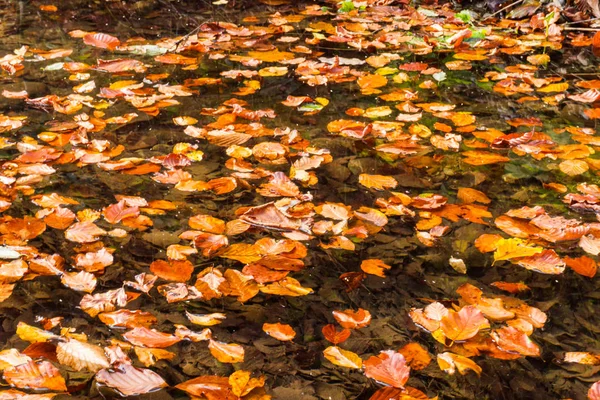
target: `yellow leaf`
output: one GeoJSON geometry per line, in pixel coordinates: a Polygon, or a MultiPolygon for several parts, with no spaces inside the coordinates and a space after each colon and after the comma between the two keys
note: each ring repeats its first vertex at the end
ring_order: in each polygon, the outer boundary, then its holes
{"type": "Polygon", "coordinates": [[[539,89],[536,90],[539,92],[545,93],[556,92],[561,92],[567,90],[569,86],[569,84],[565,82],[561,82],[563,83],[556,83],[548,85],[539,89]]]}
{"type": "Polygon", "coordinates": [[[511,238],[507,239],[500,239],[496,244],[496,250],[494,253],[494,261],[507,260],[514,258],[527,257],[543,252],[543,247],[530,246],[520,239],[516,238],[511,238]]]}
{"type": "Polygon", "coordinates": [[[263,376],[256,378],[252,378],[250,371],[238,370],[229,376],[229,384],[231,385],[233,394],[240,397],[244,396],[248,394],[254,389],[258,387],[263,387],[265,383],[265,377],[263,376]]]}
{"type": "Polygon", "coordinates": [[[462,356],[449,352],[437,354],[437,361],[440,369],[449,374],[452,375],[458,370],[461,375],[465,375],[467,372],[467,370],[472,370],[478,375],[480,375],[482,371],[481,367],[477,365],[474,361],[466,357],[462,356]]]}
{"type": "Polygon", "coordinates": [[[589,166],[587,162],[583,160],[578,160],[566,160],[560,163],[559,166],[560,171],[570,176],[576,176],[584,173],[589,170],[589,166]]]}
{"type": "Polygon", "coordinates": [[[42,342],[46,342],[51,339],[57,339],[58,336],[50,332],[41,329],[36,327],[31,326],[23,322],[19,322],[17,326],[16,332],[20,339],[31,343],[42,342]]]}
{"type": "Polygon", "coordinates": [[[537,54],[535,55],[531,55],[527,57],[527,61],[533,65],[545,65],[549,63],[550,62],[550,58],[548,54],[537,54]]]}
{"type": "Polygon", "coordinates": [[[359,177],[359,183],[365,187],[377,190],[392,189],[396,187],[398,183],[393,177],[389,176],[378,175],[360,174],[359,177]]]}
{"type": "Polygon", "coordinates": [[[325,358],[334,364],[342,367],[349,368],[358,369],[362,367],[362,359],[358,355],[354,353],[340,348],[336,346],[331,346],[324,350],[324,354],[325,358]]]}
{"type": "Polygon", "coordinates": [[[257,247],[251,244],[243,243],[239,243],[231,245],[217,255],[223,258],[233,259],[241,262],[247,264],[260,260],[262,257],[257,247]]]}

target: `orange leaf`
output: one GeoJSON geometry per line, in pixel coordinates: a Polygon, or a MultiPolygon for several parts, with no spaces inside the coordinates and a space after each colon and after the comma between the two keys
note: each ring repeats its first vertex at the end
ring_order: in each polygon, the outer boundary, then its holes
{"type": "Polygon", "coordinates": [[[296,333],[290,325],[278,323],[271,324],[265,323],[262,328],[264,332],[278,340],[283,341],[289,341],[293,340],[296,335],[296,333]]]}
{"type": "Polygon", "coordinates": [[[474,241],[475,246],[479,251],[483,253],[495,251],[497,248],[498,241],[504,238],[500,235],[494,234],[483,234],[478,238],[474,241]]]}
{"type": "Polygon", "coordinates": [[[386,86],[388,82],[386,77],[381,75],[375,74],[367,74],[358,78],[357,83],[362,91],[367,91],[381,87],[386,86]]]}
{"type": "Polygon", "coordinates": [[[361,266],[361,270],[368,274],[370,274],[385,278],[385,270],[392,268],[379,259],[368,259],[362,261],[361,266]]]}
{"type": "Polygon", "coordinates": [[[511,161],[508,157],[498,154],[485,151],[472,150],[463,152],[462,155],[466,157],[463,161],[468,164],[478,166],[511,161]]]}
{"type": "Polygon", "coordinates": [[[365,327],[369,325],[371,321],[371,314],[366,310],[360,308],[356,311],[349,309],[342,311],[333,311],[333,315],[337,322],[344,328],[353,329],[357,329],[365,327]]]}
{"type": "Polygon", "coordinates": [[[364,369],[365,376],[397,388],[404,388],[404,385],[409,377],[410,371],[410,367],[406,365],[406,361],[404,357],[401,353],[389,350],[380,352],[379,356],[372,356],[366,361],[364,363],[365,371],[364,369]]]}
{"type": "Polygon", "coordinates": [[[83,41],[85,44],[100,48],[107,49],[113,51],[117,46],[121,45],[119,39],[113,36],[109,35],[105,33],[89,33],[83,37],[83,41]]]}
{"type": "Polygon", "coordinates": [[[157,323],[157,319],[151,313],[139,310],[133,310],[121,309],[116,311],[100,313],[98,317],[103,323],[111,327],[122,327],[126,328],[147,327],[157,323]]]}
{"type": "Polygon", "coordinates": [[[239,271],[234,269],[228,269],[224,272],[224,276],[227,281],[219,286],[219,288],[225,295],[236,296],[238,301],[242,303],[257,295],[259,292],[258,284],[249,276],[245,275],[239,271]]]}
{"type": "Polygon", "coordinates": [[[29,361],[29,362],[5,369],[3,373],[3,378],[11,385],[18,388],[27,389],[43,389],[55,391],[65,391],[67,390],[64,378],[60,374],[59,370],[47,361],[29,361]]]}
{"type": "Polygon", "coordinates": [[[193,229],[196,229],[205,232],[216,234],[222,234],[225,230],[225,223],[223,220],[207,215],[196,215],[191,217],[188,221],[189,226],[193,229]]]}
{"type": "Polygon", "coordinates": [[[529,338],[526,334],[513,327],[503,327],[492,332],[491,336],[495,343],[502,351],[520,354],[520,355],[537,357],[540,356],[540,348],[533,342],[529,338]]]}
{"type": "Polygon", "coordinates": [[[231,245],[218,253],[219,257],[231,259],[239,261],[246,264],[254,262],[260,260],[262,257],[257,246],[251,244],[243,243],[237,243],[232,245],[231,245]]]}
{"type": "Polygon", "coordinates": [[[234,394],[228,378],[217,376],[199,376],[199,377],[186,381],[177,385],[176,388],[186,392],[190,395],[195,396],[209,400],[239,400],[239,396],[234,394]]]}
{"type": "Polygon", "coordinates": [[[145,327],[137,327],[123,334],[123,337],[131,343],[137,346],[140,346],[156,348],[165,348],[179,342],[182,339],[173,335],[157,331],[153,329],[149,329],[145,327]]]}
{"type": "Polygon", "coordinates": [[[342,329],[341,331],[337,331],[335,325],[331,324],[327,324],[322,328],[322,332],[326,340],[327,340],[335,345],[339,344],[345,341],[350,337],[351,333],[350,329],[342,329]]]}
{"type": "Polygon", "coordinates": [[[150,271],[161,278],[166,280],[180,282],[185,282],[190,279],[194,269],[193,264],[188,260],[179,261],[177,260],[169,260],[168,262],[163,260],[156,260],[150,264],[150,271]]]}
{"type": "Polygon", "coordinates": [[[236,363],[243,362],[245,353],[244,349],[241,345],[237,344],[228,344],[210,339],[209,344],[209,349],[212,355],[219,361],[223,363],[236,363]]]}
{"type": "Polygon", "coordinates": [[[586,256],[582,256],[578,258],[574,258],[566,257],[564,260],[567,265],[577,273],[586,277],[593,278],[596,274],[597,269],[597,265],[595,261],[591,258],[586,256]]]}
{"type": "Polygon", "coordinates": [[[492,201],[483,192],[470,188],[464,188],[462,187],[458,189],[457,197],[464,203],[469,204],[477,202],[484,204],[488,204],[492,201]]]}
{"type": "Polygon", "coordinates": [[[501,290],[514,294],[521,293],[519,292],[530,290],[530,288],[525,284],[521,282],[517,283],[513,283],[497,281],[490,284],[492,286],[496,287],[501,290]]]}
{"type": "Polygon", "coordinates": [[[237,396],[244,396],[250,393],[254,389],[259,387],[263,387],[265,383],[265,377],[263,376],[256,378],[251,378],[251,372],[242,370],[238,370],[229,376],[228,382],[231,386],[233,394],[237,396]]]}
{"type": "Polygon", "coordinates": [[[414,342],[410,342],[397,351],[402,354],[410,367],[414,370],[421,370],[427,367],[431,361],[431,357],[426,349],[418,343],[414,342]]]}
{"type": "Polygon", "coordinates": [[[452,341],[463,341],[471,338],[477,334],[482,329],[489,328],[489,322],[475,306],[465,306],[458,312],[449,309],[447,316],[443,317],[440,323],[440,327],[445,336],[452,341]]]}
{"type": "Polygon", "coordinates": [[[126,201],[122,200],[117,203],[109,206],[104,209],[103,213],[104,217],[109,223],[114,224],[118,223],[125,218],[136,217],[140,214],[139,208],[138,206],[130,207],[126,207],[126,201]]]}
{"type": "Polygon", "coordinates": [[[457,368],[461,375],[465,375],[468,369],[474,371],[477,375],[481,375],[482,369],[475,362],[466,357],[462,356],[449,352],[437,354],[437,361],[440,369],[449,374],[453,375],[457,368]]]}
{"type": "Polygon", "coordinates": [[[97,226],[93,222],[87,221],[83,222],[79,222],[72,225],[65,231],[65,236],[68,240],[79,243],[89,243],[98,240],[100,235],[106,235],[107,232],[97,226]]]}
{"type": "Polygon", "coordinates": [[[359,183],[364,186],[371,189],[379,190],[392,189],[396,187],[398,183],[393,177],[387,176],[379,175],[359,174],[359,183]]]}

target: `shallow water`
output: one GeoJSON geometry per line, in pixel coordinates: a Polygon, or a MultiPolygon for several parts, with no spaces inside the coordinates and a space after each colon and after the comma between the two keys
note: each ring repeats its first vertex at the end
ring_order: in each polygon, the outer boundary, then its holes
{"type": "MultiPolygon", "coordinates": [[[[226,320],[209,328],[218,341],[243,345],[246,361],[232,365],[215,360],[204,341],[183,340],[167,349],[176,354],[149,367],[171,387],[141,396],[150,399],[188,398],[173,386],[201,375],[227,376],[239,369],[266,376],[265,391],[275,399],[368,399],[382,386],[359,370],[334,365],[322,356],[328,345],[320,329],[335,322],[331,311],[363,308],[373,315],[370,325],[354,331],[341,346],[365,360],[383,350],[397,350],[411,341],[423,345],[434,359],[425,369],[413,368],[406,384],[438,399],[585,399],[590,386],[600,379],[599,366],[564,362],[565,352],[599,352],[598,279],[577,274],[563,263],[567,257],[597,257],[598,177],[596,123],[589,112],[595,104],[576,97],[597,85],[597,59],[580,37],[553,35],[546,30],[494,20],[473,27],[473,32],[490,27],[483,37],[466,39],[462,47],[444,43],[455,33],[468,28],[447,8],[371,8],[358,12],[327,11],[313,4],[197,4],[174,1],[107,2],[57,1],[58,11],[40,9],[41,2],[9,3],[0,13],[0,57],[26,46],[20,68],[5,67],[0,78],[0,92],[26,91],[30,100],[0,97],[0,114],[24,123],[3,133],[2,166],[2,242],[21,254],[28,268],[16,281],[13,293],[0,303],[2,348],[24,350],[30,344],[15,334],[19,321],[40,328],[51,318],[62,317],[59,325],[47,328],[58,335],[61,327],[87,336],[90,343],[104,347],[117,339],[127,351],[126,329],[108,326],[79,307],[85,294],[61,283],[59,275],[87,268],[75,257],[108,249],[115,260],[101,272],[87,265],[98,281],[92,295],[116,289],[166,258],[169,245],[193,246],[194,241],[178,238],[189,228],[192,215],[209,215],[227,222],[237,219],[246,209],[275,201],[289,218],[226,234],[229,245],[269,238],[303,242],[305,267],[288,275],[314,292],[300,297],[260,292],[243,304],[216,285],[210,298],[169,303],[156,288],[169,282],[161,276],[152,290],[116,308],[147,311],[156,317],[155,330],[173,334],[176,323],[201,332],[184,314],[225,313],[226,320]],[[413,322],[408,312],[437,301],[449,308],[465,306],[456,290],[467,282],[479,288],[487,298],[510,296],[544,312],[548,320],[530,334],[541,355],[500,359],[486,353],[472,355],[459,343],[445,346],[413,322]],[[57,205],[41,207],[35,196],[55,193],[78,202],[61,206],[72,211],[101,210],[118,203],[118,196],[138,196],[125,203],[143,216],[120,219],[100,216],[94,223],[105,231],[94,240],[74,240],[56,220],[36,235],[31,223],[10,223],[10,219],[47,218],[57,205]],[[529,246],[553,250],[560,260],[538,261],[529,270],[517,264],[521,259],[494,260],[493,252],[483,253],[475,243],[485,233],[523,239],[529,246]],[[450,375],[440,370],[434,356],[447,350],[471,356],[483,372],[450,375]],[[534,227],[524,216],[502,226],[496,218],[525,206],[541,206],[550,217],[563,217],[574,221],[550,220],[547,228],[534,227]],[[121,41],[119,48],[104,49],[86,43],[74,30],[109,33],[121,41]],[[264,322],[289,324],[297,333],[293,342],[280,342],[261,331],[264,322]],[[344,204],[351,210],[347,227],[318,208],[326,202],[344,204]],[[97,61],[120,58],[139,61],[135,70],[103,71],[97,61]],[[361,273],[361,261],[378,258],[391,267],[383,277],[361,273]],[[55,253],[67,261],[59,272],[37,266],[36,260],[55,253]],[[530,289],[513,296],[490,284],[501,281],[525,283],[530,289]],[[361,174],[393,177],[393,182],[379,191],[360,178],[361,174]],[[167,171],[189,172],[187,181],[158,182],[167,171]],[[265,195],[269,175],[283,179],[268,189],[297,188],[283,194],[265,195]],[[464,188],[473,188],[489,197],[481,203],[464,197],[464,188]],[[312,99],[297,107],[282,104],[288,96],[308,96],[312,99]],[[549,54],[548,65],[531,66],[531,54],[549,54]],[[232,142],[248,149],[237,149],[239,170],[232,169],[232,142]],[[177,53],[189,58],[179,64],[159,56],[177,53]],[[193,117],[195,130],[173,120],[181,116],[193,117]],[[339,275],[350,272],[359,278],[351,288],[339,275]],[[69,55],[53,58],[43,51],[73,49],[69,55]],[[586,193],[589,197],[566,204],[565,195],[586,193]],[[466,272],[450,266],[449,258],[464,260],[466,272]],[[303,170],[296,161],[312,158],[316,166],[303,170]],[[543,92],[553,83],[567,83],[569,87],[543,92]],[[282,225],[311,217],[293,230],[282,225]],[[227,131],[227,140],[209,136],[216,131],[227,131]],[[278,143],[270,147],[260,154],[257,143],[278,143]],[[115,170],[115,161],[129,159],[130,163],[115,170]],[[219,177],[228,188],[210,186],[219,177]],[[48,106],[39,98],[58,95],[48,106]],[[438,238],[435,226],[449,227],[438,238]],[[245,76],[231,70],[258,71],[245,76]],[[387,53],[387,63],[373,56],[387,53]],[[135,112],[135,117],[109,121],[135,112]],[[431,205],[432,194],[443,196],[431,205]]],[[[224,254],[225,246],[208,255],[181,255],[193,265],[193,277],[183,280],[208,294],[195,276],[213,265],[216,282],[226,269],[240,270],[268,253],[253,249],[246,260],[224,254]]],[[[95,381],[94,373],[55,362],[73,398],[117,398],[117,393],[95,381]]],[[[484,340],[503,323],[499,319],[477,336],[484,340]]],[[[143,366],[132,350],[128,353],[137,367],[143,366]]],[[[52,349],[40,354],[51,359],[52,349]]],[[[276,263],[291,262],[283,255],[276,263]]]]}

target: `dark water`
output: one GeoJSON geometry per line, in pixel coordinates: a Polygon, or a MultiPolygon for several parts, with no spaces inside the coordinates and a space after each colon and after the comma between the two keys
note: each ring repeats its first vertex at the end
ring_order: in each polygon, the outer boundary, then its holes
{"type": "MultiPolygon", "coordinates": [[[[599,352],[598,280],[579,275],[569,268],[559,275],[542,274],[506,261],[496,262],[473,245],[484,232],[510,237],[495,226],[494,219],[514,208],[542,206],[548,214],[586,222],[597,221],[593,206],[581,213],[562,202],[565,195],[549,188],[548,183],[562,183],[566,193],[578,193],[576,185],[598,183],[596,123],[583,113],[593,105],[566,98],[540,99],[546,96],[579,94],[587,90],[575,84],[597,78],[597,60],[588,46],[573,46],[573,37],[548,39],[545,52],[551,59],[531,76],[569,83],[568,91],[541,94],[530,80],[515,77],[515,85],[529,81],[532,91],[509,96],[493,91],[495,75],[527,62],[529,54],[543,54],[544,31],[509,33],[505,29],[493,34],[522,41],[522,55],[492,50],[513,48],[490,36],[480,47],[486,59],[473,61],[471,70],[453,70],[447,64],[458,51],[451,45],[427,53],[424,38],[442,40],[434,33],[461,22],[439,7],[419,23],[407,8],[372,8],[359,15],[326,15],[312,3],[273,5],[231,2],[223,6],[206,2],[149,1],[130,2],[56,1],[57,13],[40,10],[41,2],[8,2],[0,11],[0,57],[28,45],[22,71],[0,74],[0,91],[27,91],[30,98],[73,95],[75,86],[94,80],[95,84],[80,110],[67,114],[19,99],[0,98],[0,115],[28,117],[24,125],[1,136],[21,145],[0,149],[3,176],[11,176],[12,163],[22,152],[34,150],[57,124],[71,122],[83,113],[102,120],[135,112],[136,119],[85,130],[88,139],[107,140],[110,150],[122,145],[124,150],[112,160],[135,158],[135,164],[173,153],[174,145],[188,143],[204,153],[202,160],[180,168],[202,182],[232,176],[233,170],[226,167],[226,147],[187,135],[172,119],[179,116],[193,116],[199,129],[220,117],[209,113],[233,97],[245,101],[247,111],[274,109],[275,116],[251,120],[238,116],[236,130],[250,130],[247,124],[260,123],[269,131],[239,145],[251,148],[261,142],[281,142],[272,129],[295,129],[313,150],[331,154],[331,160],[310,171],[318,181],[303,185],[297,178],[300,193],[311,193],[314,207],[329,202],[380,210],[378,199],[390,199],[390,190],[373,191],[358,183],[359,174],[392,176],[399,183],[393,191],[412,197],[433,193],[446,197],[448,204],[460,204],[458,188],[474,188],[490,197],[480,224],[462,216],[441,222],[451,230],[428,247],[416,236],[430,218],[428,210],[407,206],[415,215],[390,215],[383,228],[352,218],[348,236],[355,250],[325,248],[333,233],[303,241],[308,250],[304,269],[290,275],[315,293],[297,297],[260,294],[243,304],[228,296],[207,300],[168,303],[156,289],[128,303],[126,309],[149,311],[159,320],[153,327],[162,332],[173,332],[175,323],[200,331],[183,313],[226,313],[226,321],[211,328],[217,340],[244,345],[246,362],[234,365],[219,363],[210,355],[205,342],[182,341],[169,348],[176,356],[151,366],[171,387],[199,375],[229,376],[236,368],[266,375],[266,392],[276,399],[369,399],[380,385],[359,371],[336,366],[325,360],[322,353],[327,346],[320,328],[334,321],[331,311],[364,308],[374,316],[370,326],[354,331],[343,347],[366,359],[382,350],[395,350],[412,341],[422,344],[435,359],[426,369],[412,372],[407,384],[440,399],[585,399],[589,387],[600,378],[600,366],[561,362],[566,351],[599,352]],[[547,313],[547,323],[530,336],[541,348],[541,356],[504,360],[484,355],[472,358],[482,367],[482,374],[448,375],[437,366],[434,355],[448,350],[410,320],[409,311],[436,301],[458,304],[457,287],[469,282],[490,298],[507,295],[489,284],[499,281],[524,282],[532,289],[515,296],[547,313]],[[123,97],[100,96],[100,89],[127,79],[143,85],[132,89],[138,97],[159,94],[156,84],[183,85],[195,78],[222,78],[219,84],[188,86],[191,95],[173,94],[174,103],[144,113],[123,97]],[[515,128],[506,122],[535,117],[535,131],[546,134],[548,157],[534,157],[505,148],[491,149],[482,132],[487,128],[520,135],[531,130],[532,122],[515,128]],[[312,78],[327,75],[328,85],[314,85],[297,71],[297,62],[265,61],[257,66],[247,52],[276,49],[320,63],[312,78]],[[148,66],[146,71],[105,72],[92,68],[82,80],[69,80],[73,74],[55,63],[79,62],[91,65],[112,58],[135,59],[148,66]],[[416,116],[415,105],[433,102],[456,106],[453,111],[472,113],[473,123],[457,123],[425,110],[419,120],[406,120],[400,128],[376,123],[394,120],[399,113],[416,116]],[[147,54],[134,54],[133,48],[111,51],[90,46],[67,33],[76,30],[104,32],[141,47],[147,54]],[[180,54],[197,59],[197,65],[164,64],[154,58],[171,45],[185,45],[199,25],[207,43],[180,54]],[[351,291],[339,277],[346,272],[359,272],[363,259],[379,258],[391,266],[384,279],[370,274],[351,291]],[[587,128],[587,155],[574,157],[588,166],[583,174],[564,174],[565,146],[580,143],[582,134],[567,127],[587,128]],[[387,48],[357,47],[354,39],[373,40],[386,32],[385,27],[392,19],[396,25],[389,31],[415,32],[412,41],[387,42],[387,48]],[[265,335],[261,328],[264,322],[290,324],[298,334],[293,342],[280,342],[265,335]],[[378,70],[388,81],[379,94],[361,92],[355,77],[378,70]],[[377,151],[376,147],[395,142],[385,131],[407,135],[414,146],[407,154],[377,151]],[[432,146],[431,135],[443,137],[441,122],[462,138],[456,151],[432,146]],[[507,157],[508,161],[479,165],[465,162],[465,152],[480,150],[507,157]],[[280,76],[222,77],[221,72],[233,70],[259,71],[267,67],[288,67],[280,76]],[[389,116],[347,116],[349,108],[390,107],[389,116]],[[361,122],[361,128],[338,135],[329,123],[342,119],[361,122]],[[35,56],[35,50],[72,49],[71,55],[46,60],[35,56]],[[289,95],[312,97],[302,111],[281,104],[289,95]],[[365,64],[363,60],[382,53],[400,57],[381,67],[365,64]],[[377,96],[400,89],[418,97],[386,102],[377,96]],[[465,261],[466,275],[454,270],[448,261],[451,256],[465,261]],[[413,62],[426,63],[431,73],[398,68],[413,62]],[[537,100],[518,102],[523,96],[538,96],[537,100]],[[168,74],[153,81],[147,74],[168,74]],[[344,40],[325,40],[336,33],[344,40]],[[329,100],[323,108],[316,98],[329,100]],[[401,28],[412,20],[412,29],[401,28]],[[425,127],[433,132],[417,134],[425,127]]],[[[188,218],[202,213],[227,221],[236,219],[236,210],[281,199],[259,195],[255,189],[268,179],[239,174],[236,189],[219,195],[214,190],[183,191],[152,179],[153,173],[130,175],[67,159],[64,163],[44,161],[57,172],[33,177],[3,189],[2,197],[13,204],[2,213],[2,242],[8,245],[28,245],[45,254],[58,254],[66,260],[66,271],[75,271],[74,256],[104,247],[113,251],[114,263],[98,274],[94,294],[117,288],[165,256],[169,244],[191,245],[177,236],[189,229],[188,218]],[[140,230],[99,219],[96,224],[106,230],[126,228],[124,238],[102,236],[100,243],[83,245],[66,239],[64,230],[49,227],[36,237],[18,243],[7,224],[8,218],[34,217],[41,209],[30,197],[53,192],[80,202],[66,207],[76,212],[86,209],[100,210],[117,202],[115,195],[138,196],[150,201],[167,200],[176,205],[176,210],[148,211],[152,226],[140,230]]],[[[91,343],[106,346],[110,340],[123,340],[124,329],[112,329],[78,308],[84,294],[63,286],[57,276],[41,276],[30,268],[9,297],[0,304],[2,348],[26,349],[27,343],[14,334],[20,321],[39,327],[41,318],[63,317],[61,325],[87,335],[91,343]]],[[[75,398],[111,398],[115,393],[95,385],[94,373],[75,371],[56,363],[75,398]]],[[[221,257],[189,256],[195,275],[210,266],[242,270],[244,263],[221,257]]],[[[252,243],[261,238],[282,239],[281,230],[254,228],[229,238],[229,243],[252,243]]],[[[535,241],[565,258],[586,255],[576,240],[553,242],[535,241]]],[[[288,154],[279,164],[248,157],[251,167],[290,175],[290,165],[296,158],[288,154]]],[[[187,398],[183,391],[171,388],[141,397],[151,399],[187,398]]],[[[91,146],[71,142],[57,147],[66,155],[91,146]]],[[[290,146],[292,155],[303,146],[290,146]]]]}

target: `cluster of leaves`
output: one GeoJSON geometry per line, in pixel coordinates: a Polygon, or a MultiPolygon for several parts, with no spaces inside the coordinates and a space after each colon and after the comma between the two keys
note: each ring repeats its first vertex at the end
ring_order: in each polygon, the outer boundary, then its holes
{"type": "MultiPolygon", "coordinates": [[[[188,311],[190,306],[228,298],[243,304],[258,296],[308,296],[315,291],[292,276],[306,270],[309,252],[352,252],[368,246],[372,238],[400,222],[409,225],[416,244],[426,248],[438,246],[456,224],[474,224],[491,229],[495,197],[474,188],[486,180],[486,168],[528,159],[559,181],[575,177],[591,181],[600,168],[594,152],[600,142],[591,128],[571,126],[547,130],[541,117],[510,118],[504,131],[481,124],[476,113],[437,96],[454,77],[487,64],[498,65],[477,82],[496,96],[507,96],[524,105],[539,102],[548,108],[563,103],[582,105],[587,119],[599,119],[600,82],[580,80],[574,88],[560,76],[541,74],[552,53],[564,45],[590,47],[596,41],[584,35],[563,36],[556,6],[524,18],[493,21],[493,25],[476,27],[469,13],[456,13],[448,8],[379,7],[375,2],[343,1],[336,10],[309,5],[288,14],[272,13],[262,21],[253,15],[240,23],[209,21],[189,35],[150,41],[138,38],[122,39],[104,32],[70,31],[74,46],[99,55],[94,62],[79,62],[73,49],[45,50],[24,46],[0,58],[0,69],[15,78],[42,64],[44,72],[63,75],[71,91],[31,98],[27,91],[3,90],[2,97],[20,106],[51,113],[53,118],[40,127],[18,113],[0,114],[0,148],[12,156],[0,164],[0,301],[8,301],[20,281],[49,276],[81,295],[78,305],[88,320],[105,324],[112,337],[102,340],[75,331],[64,317],[39,316],[41,328],[22,322],[14,328],[20,340],[31,343],[23,350],[12,348],[0,351],[0,369],[5,382],[15,388],[1,394],[26,398],[25,390],[46,390],[45,398],[77,389],[60,369],[89,372],[87,378],[124,396],[140,395],[171,386],[151,368],[159,361],[170,362],[178,355],[173,349],[181,342],[203,345],[220,364],[244,363],[247,346],[221,338],[217,327],[229,317],[222,312],[199,314],[188,311]],[[347,107],[344,117],[326,121],[329,139],[340,139],[389,165],[386,173],[371,167],[353,171],[338,162],[335,152],[305,133],[279,124],[280,113],[292,112],[309,119],[327,113],[332,99],[319,95],[288,95],[272,108],[254,109],[251,99],[280,77],[289,77],[319,93],[319,87],[343,85],[380,105],[347,107]],[[136,153],[114,139],[116,129],[176,111],[190,98],[225,89],[231,95],[215,107],[207,107],[168,119],[181,138],[149,154],[136,153]],[[157,194],[130,192],[105,199],[102,206],[90,207],[81,199],[45,189],[55,174],[84,169],[113,177],[137,177],[162,189],[157,194]],[[110,288],[97,284],[114,264],[122,262],[126,239],[163,226],[162,217],[190,214],[158,258],[110,288]],[[474,181],[443,193],[403,184],[401,172],[428,175],[439,166],[454,162],[473,168],[474,181]],[[356,186],[363,199],[340,202],[320,193],[330,165],[351,171],[341,180],[356,186]],[[134,308],[138,298],[182,304],[186,324],[174,323],[159,331],[157,315],[134,308]],[[229,200],[236,205],[230,214],[198,210],[180,199],[193,195],[229,200]],[[192,73],[211,61],[235,66],[217,74],[178,80],[178,73],[192,73]],[[365,58],[324,57],[326,45],[375,53],[365,58]],[[40,239],[51,232],[68,243],[69,251],[45,250],[40,239]],[[215,174],[201,169],[215,154],[225,159],[215,174]],[[504,57],[524,55],[527,63],[503,66],[504,57]],[[35,212],[17,215],[23,202],[35,212]],[[441,64],[429,54],[450,55],[441,64]],[[190,324],[204,327],[200,333],[189,328],[190,324]]],[[[442,350],[435,355],[439,368],[449,374],[483,371],[470,357],[485,355],[505,360],[541,356],[542,349],[529,337],[546,322],[546,313],[512,296],[487,297],[472,284],[459,287],[460,300],[447,306],[437,301],[409,313],[414,323],[427,331],[442,350]]],[[[543,274],[562,274],[567,266],[583,276],[594,278],[600,249],[600,224],[550,214],[540,206],[527,206],[498,213],[493,225],[510,237],[488,232],[473,241],[480,252],[493,252],[494,263],[506,261],[543,274]],[[578,243],[578,248],[556,247],[562,243],[578,243]]],[[[432,360],[425,346],[413,341],[398,349],[379,349],[367,358],[341,346],[354,331],[368,326],[373,318],[367,309],[347,310],[331,314],[343,330],[325,324],[321,333],[333,345],[323,349],[323,357],[337,366],[359,370],[383,386],[371,398],[427,399],[425,392],[406,385],[412,371],[424,370],[432,360]]],[[[241,368],[228,376],[202,375],[171,385],[197,398],[267,400],[266,377],[241,368]]],[[[599,212],[600,188],[581,181],[570,194],[567,185],[547,180],[542,186],[576,212],[599,212]]],[[[385,278],[402,260],[363,257],[359,270],[346,272],[340,277],[351,292],[369,275],[385,278]]],[[[264,323],[263,333],[283,343],[296,340],[296,330],[282,320],[264,323]]],[[[495,287],[516,294],[529,289],[521,282],[494,282],[495,287]]],[[[565,360],[597,365],[596,355],[572,353],[565,360]]],[[[467,273],[466,261],[452,257],[447,262],[458,273],[467,273]]],[[[600,397],[597,383],[590,390],[590,399],[600,397]]],[[[45,6],[40,10],[51,14],[59,9],[45,6]]]]}

